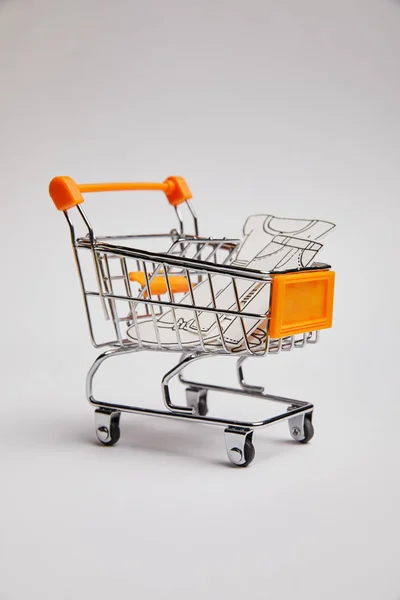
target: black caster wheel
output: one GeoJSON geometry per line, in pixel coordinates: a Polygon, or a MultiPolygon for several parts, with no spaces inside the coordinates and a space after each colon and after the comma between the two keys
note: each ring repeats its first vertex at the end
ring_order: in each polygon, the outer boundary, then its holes
{"type": "Polygon", "coordinates": [[[206,416],[208,413],[208,407],[207,400],[207,396],[204,396],[199,400],[197,408],[199,416],[206,416]]]}
{"type": "Polygon", "coordinates": [[[186,395],[187,405],[195,409],[196,414],[200,416],[206,416],[208,413],[207,390],[203,389],[193,388],[186,388],[186,395]]]}
{"type": "Polygon", "coordinates": [[[312,422],[312,413],[306,413],[304,416],[296,416],[288,420],[290,435],[296,442],[304,444],[308,442],[313,438],[314,434],[314,428],[312,422]]]}
{"type": "Polygon", "coordinates": [[[300,440],[299,439],[299,443],[303,443],[304,444],[308,442],[313,438],[314,434],[314,428],[311,420],[309,417],[305,416],[304,423],[304,438],[300,440]]]}
{"type": "Polygon", "coordinates": [[[119,441],[120,437],[120,427],[112,423],[109,430],[107,427],[100,427],[97,431],[97,436],[100,442],[104,445],[111,446],[115,444],[119,441]]]}
{"type": "Polygon", "coordinates": [[[225,438],[226,448],[229,460],[235,465],[239,467],[246,467],[254,460],[255,454],[255,448],[252,441],[253,432],[248,432],[232,428],[227,428],[225,431],[225,438]]]}
{"type": "Polygon", "coordinates": [[[254,460],[255,456],[255,448],[251,440],[247,439],[246,439],[244,447],[244,462],[243,462],[236,466],[242,467],[246,467],[254,460]]]}
{"type": "Polygon", "coordinates": [[[108,413],[100,410],[95,412],[96,424],[96,434],[99,441],[104,445],[111,446],[117,443],[120,438],[120,425],[119,427],[120,416],[119,412],[108,413]]]}

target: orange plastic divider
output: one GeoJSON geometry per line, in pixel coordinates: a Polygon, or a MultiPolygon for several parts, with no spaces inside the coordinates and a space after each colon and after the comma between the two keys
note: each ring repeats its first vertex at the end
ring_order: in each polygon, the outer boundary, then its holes
{"type": "Polygon", "coordinates": [[[155,183],[145,182],[139,183],[135,182],[119,183],[105,183],[77,184],[72,178],[65,176],[57,176],[51,181],[49,187],[49,193],[57,209],[61,211],[65,211],[76,206],[84,201],[82,194],[86,193],[99,192],[146,190],[156,190],[163,191],[171,205],[176,206],[193,197],[184,179],[180,177],[171,176],[161,183],[155,183]]]}
{"type": "MultiPolygon", "coordinates": [[[[172,293],[185,293],[189,291],[189,285],[186,277],[179,275],[169,275],[168,279],[172,293]]],[[[166,280],[164,274],[153,278],[150,283],[150,290],[152,295],[164,295],[168,290],[166,280]]],[[[129,275],[130,280],[139,283],[142,288],[146,288],[146,280],[144,272],[138,271],[136,272],[130,272],[129,275]]],[[[147,290],[145,294],[147,297],[147,290]]]]}
{"type": "Polygon", "coordinates": [[[270,312],[269,337],[274,338],[280,338],[332,327],[335,273],[329,270],[324,271],[310,271],[275,275],[273,279],[270,312]]]}

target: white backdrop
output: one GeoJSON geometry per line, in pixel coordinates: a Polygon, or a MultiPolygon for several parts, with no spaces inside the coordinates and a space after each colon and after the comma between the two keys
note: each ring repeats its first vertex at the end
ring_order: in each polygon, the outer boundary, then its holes
{"type": "MultiPolygon", "coordinates": [[[[4,0],[0,3],[1,244],[2,377],[0,455],[0,600],[95,598],[231,598],[391,600],[400,599],[398,545],[400,521],[398,363],[399,325],[397,267],[399,256],[400,4],[384,0],[295,1],[170,1],[4,0]],[[95,443],[92,411],[84,399],[84,376],[96,354],[90,345],[65,222],[53,207],[47,193],[48,182],[56,174],[69,174],[78,181],[161,180],[171,174],[183,175],[191,186],[203,235],[239,235],[246,216],[253,213],[332,220],[339,226],[326,242],[323,258],[337,270],[335,324],[316,347],[250,364],[249,375],[276,393],[314,401],[316,437],[306,447],[290,442],[285,423],[255,436],[256,460],[247,470],[228,467],[221,430],[176,422],[125,416],[119,445],[109,449],[95,443]]],[[[107,226],[135,232],[170,229],[174,216],[160,196],[138,195],[88,200],[87,209],[107,226]]],[[[160,403],[159,376],[172,361],[146,354],[104,371],[103,393],[156,405],[160,403]]],[[[205,362],[206,371],[221,380],[233,374],[232,363],[205,362]]],[[[251,407],[228,398],[224,406],[248,417],[251,407]]]]}

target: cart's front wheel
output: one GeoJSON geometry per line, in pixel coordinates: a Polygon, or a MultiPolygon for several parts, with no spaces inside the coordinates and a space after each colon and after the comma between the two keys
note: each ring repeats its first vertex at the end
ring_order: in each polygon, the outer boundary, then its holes
{"type": "Polygon", "coordinates": [[[228,457],[231,462],[237,466],[242,467],[246,467],[254,460],[255,454],[255,449],[252,441],[253,431],[242,430],[229,427],[225,431],[225,440],[228,457]]]}
{"type": "Polygon", "coordinates": [[[97,409],[95,412],[95,427],[98,440],[104,445],[110,446],[116,444],[120,438],[120,428],[119,424],[121,412],[114,411],[110,412],[102,409],[97,409]]]}
{"type": "Polygon", "coordinates": [[[304,444],[308,442],[313,438],[314,434],[314,429],[312,421],[312,413],[307,413],[307,414],[294,417],[288,421],[290,433],[292,438],[296,441],[304,444]]]}
{"type": "Polygon", "coordinates": [[[304,432],[304,438],[299,442],[302,443],[306,443],[310,441],[313,438],[314,434],[314,427],[312,422],[311,419],[306,416],[304,420],[304,426],[303,424],[304,432]]]}
{"type": "Polygon", "coordinates": [[[245,443],[244,450],[244,462],[239,465],[243,467],[247,466],[254,460],[255,456],[255,448],[253,442],[248,439],[247,438],[245,443]]]}

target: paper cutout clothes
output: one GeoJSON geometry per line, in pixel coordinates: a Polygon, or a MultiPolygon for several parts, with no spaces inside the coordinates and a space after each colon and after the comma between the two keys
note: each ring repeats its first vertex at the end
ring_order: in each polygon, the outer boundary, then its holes
{"type": "MultiPolygon", "coordinates": [[[[314,260],[322,245],[319,241],[334,228],[334,224],[324,221],[277,218],[271,215],[252,215],[246,221],[243,229],[244,237],[229,265],[268,272],[295,270],[309,266],[314,260]]],[[[199,326],[204,344],[215,346],[224,343],[232,350],[241,350],[245,345],[245,336],[252,349],[266,342],[266,319],[240,318],[234,315],[221,315],[218,323],[214,313],[197,310],[197,320],[193,309],[175,308],[175,317],[169,308],[156,320],[159,340],[162,345],[173,347],[179,345],[177,333],[178,329],[180,343],[185,347],[199,347],[199,326]]],[[[235,278],[241,309],[256,314],[265,314],[270,301],[270,284],[235,278]]],[[[216,274],[211,276],[217,309],[238,311],[234,285],[230,276],[216,274]]],[[[213,308],[210,286],[207,278],[192,288],[196,306],[213,308]]],[[[142,343],[146,345],[158,345],[154,321],[150,318],[138,323],[142,343]]],[[[137,331],[134,324],[126,332],[133,341],[138,341],[137,331]]],[[[183,304],[192,304],[191,294],[187,294],[182,300],[183,304]]]]}

